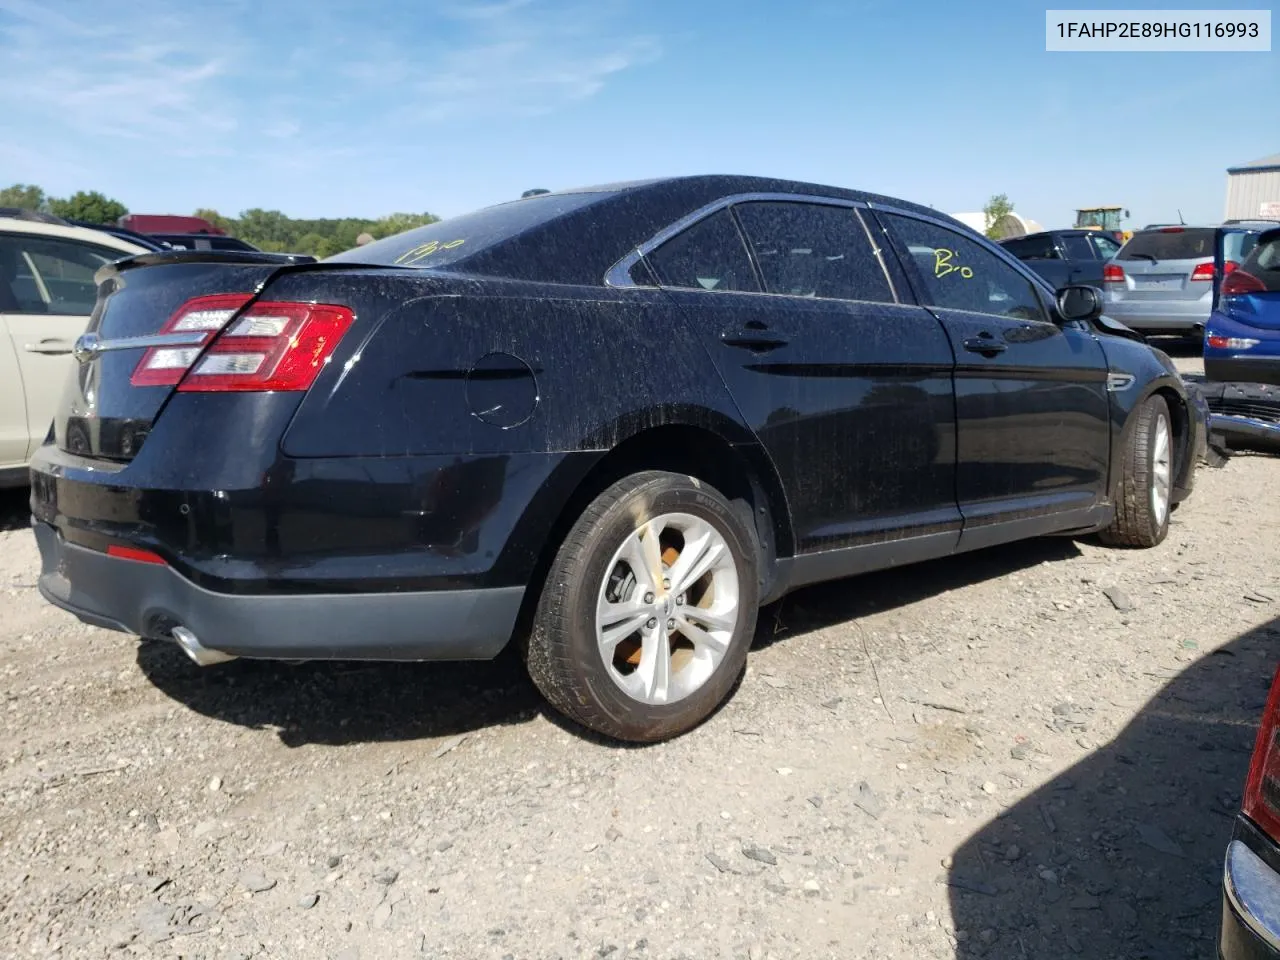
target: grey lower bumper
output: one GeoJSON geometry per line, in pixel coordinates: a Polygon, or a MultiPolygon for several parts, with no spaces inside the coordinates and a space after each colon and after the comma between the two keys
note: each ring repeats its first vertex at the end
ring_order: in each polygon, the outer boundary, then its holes
{"type": "Polygon", "coordinates": [[[118,558],[67,543],[48,523],[32,523],[43,561],[38,587],[44,598],[91,624],[147,637],[166,637],[175,626],[186,627],[207,648],[240,657],[279,659],[439,660],[490,659],[503,650],[512,633],[525,590],[520,587],[467,590],[356,594],[224,594],[201,588],[167,566],[118,558]]]}
{"type": "Polygon", "coordinates": [[[1280,453],[1280,424],[1234,415],[1212,414],[1209,422],[1211,434],[1221,439],[1229,449],[1254,451],[1268,453],[1280,453]]]}

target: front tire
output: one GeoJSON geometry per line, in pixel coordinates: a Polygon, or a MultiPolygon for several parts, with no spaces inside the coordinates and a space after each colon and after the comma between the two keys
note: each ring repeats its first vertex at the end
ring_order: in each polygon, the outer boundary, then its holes
{"type": "Polygon", "coordinates": [[[758,615],[758,558],[753,535],[725,498],[715,489],[691,477],[648,470],[620,480],[597,497],[580,516],[554,558],[534,617],[527,655],[529,675],[553,707],[585,727],[618,740],[653,742],[681,734],[701,723],[724,701],[743,671],[758,615]]]}
{"type": "Polygon", "coordinates": [[[1100,533],[1100,539],[1108,545],[1147,548],[1156,546],[1167,537],[1171,504],[1171,495],[1174,472],[1174,439],[1168,405],[1164,397],[1153,395],[1145,400],[1135,413],[1132,431],[1126,444],[1115,505],[1116,513],[1112,525],[1100,533]]]}

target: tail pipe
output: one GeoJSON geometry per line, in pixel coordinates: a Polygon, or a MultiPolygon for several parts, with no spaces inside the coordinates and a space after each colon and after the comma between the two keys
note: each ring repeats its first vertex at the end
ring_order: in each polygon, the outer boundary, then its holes
{"type": "Polygon", "coordinates": [[[176,626],[171,629],[172,638],[193,662],[202,667],[209,666],[237,659],[235,655],[229,654],[208,648],[202,645],[197,636],[185,627],[176,626]]]}

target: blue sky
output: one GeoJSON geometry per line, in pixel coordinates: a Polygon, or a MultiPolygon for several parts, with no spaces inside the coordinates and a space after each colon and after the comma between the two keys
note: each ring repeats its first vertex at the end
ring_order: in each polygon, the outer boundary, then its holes
{"type": "MultiPolygon", "coordinates": [[[[1051,54],[1044,51],[1045,3],[866,0],[643,0],[253,0],[142,0],[104,5],[98,0],[0,0],[0,184],[34,181],[56,196],[98,188],[140,213],[277,208],[293,216],[369,215],[424,210],[447,216],[519,195],[520,191],[679,173],[755,173],[879,191],[954,212],[980,209],[991,193],[1006,192],[1020,212],[1050,226],[1067,225],[1077,204],[1114,203],[1128,207],[1136,224],[1174,218],[1179,207],[1189,223],[1222,217],[1226,167],[1280,151],[1280,53],[1051,54]]],[[[1266,8],[1255,0],[1236,0],[1229,6],[1266,8]]]]}

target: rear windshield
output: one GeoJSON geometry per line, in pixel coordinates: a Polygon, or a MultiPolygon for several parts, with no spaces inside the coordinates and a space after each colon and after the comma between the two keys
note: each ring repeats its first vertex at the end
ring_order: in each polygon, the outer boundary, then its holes
{"type": "Polygon", "coordinates": [[[351,249],[328,258],[328,262],[350,262],[428,268],[452,264],[532,228],[583,208],[607,196],[603,191],[567,194],[544,194],[496,205],[414,229],[351,249]]]}
{"type": "Polygon", "coordinates": [[[1241,269],[1259,279],[1268,292],[1280,292],[1280,231],[1269,231],[1259,236],[1256,244],[1241,265],[1241,269]]]}
{"type": "Polygon", "coordinates": [[[1127,242],[1117,255],[1118,260],[1155,259],[1159,261],[1212,258],[1214,254],[1214,228],[1165,228],[1157,230],[1138,232],[1127,242]]]}

